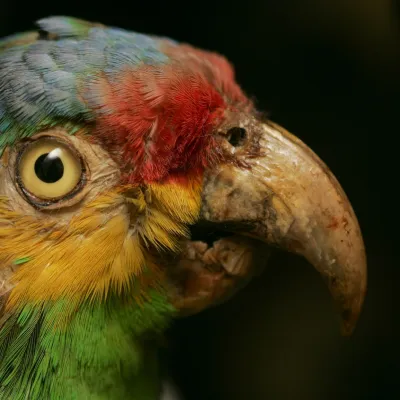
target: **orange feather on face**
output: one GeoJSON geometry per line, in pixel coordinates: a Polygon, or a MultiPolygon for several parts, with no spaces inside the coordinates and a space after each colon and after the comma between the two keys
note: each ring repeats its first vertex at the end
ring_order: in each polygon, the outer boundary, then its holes
{"type": "MultiPolygon", "coordinates": [[[[50,221],[39,222],[36,218],[13,211],[5,198],[0,201],[0,265],[4,266],[9,265],[22,257],[27,259],[15,273],[12,280],[15,287],[10,296],[7,306],[12,307],[22,301],[39,302],[67,297],[72,300],[83,301],[88,298],[104,299],[110,291],[120,293],[125,290],[132,289],[133,278],[140,281],[143,269],[151,267],[151,257],[148,251],[149,246],[172,251],[178,250],[178,238],[187,235],[186,225],[195,221],[199,211],[201,182],[197,179],[185,187],[173,183],[149,186],[146,190],[133,186],[128,186],[103,193],[93,201],[87,204],[65,225],[50,221]]],[[[159,274],[154,274],[154,280],[160,278],[159,274]]]]}

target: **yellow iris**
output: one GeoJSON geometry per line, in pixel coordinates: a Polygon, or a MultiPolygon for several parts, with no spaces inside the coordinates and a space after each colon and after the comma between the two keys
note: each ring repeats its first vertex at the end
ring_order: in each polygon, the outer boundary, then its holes
{"type": "Polygon", "coordinates": [[[29,192],[35,196],[42,199],[55,199],[64,197],[72,191],[78,184],[81,178],[82,172],[82,164],[80,159],[77,154],[65,144],[57,140],[50,138],[42,138],[26,146],[19,161],[18,171],[20,180],[24,188],[29,192]]]}

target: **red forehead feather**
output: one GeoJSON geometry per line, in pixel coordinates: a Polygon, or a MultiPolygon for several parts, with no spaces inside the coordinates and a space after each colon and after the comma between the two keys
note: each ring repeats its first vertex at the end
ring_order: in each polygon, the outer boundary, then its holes
{"type": "MultiPolygon", "coordinates": [[[[238,102],[245,98],[233,80],[233,74],[225,69],[225,64],[216,69],[211,77],[210,65],[216,65],[216,60],[211,64],[202,62],[202,67],[193,65],[188,70],[188,59],[183,69],[178,63],[161,67],[145,66],[139,69],[123,71],[112,83],[103,77],[91,88],[104,98],[104,106],[98,115],[95,134],[110,151],[121,165],[127,183],[159,181],[169,176],[180,175],[188,170],[200,172],[203,168],[218,160],[220,155],[216,141],[212,133],[221,121],[228,102],[238,102]]],[[[198,62],[195,57],[190,62],[194,63],[198,62]]]]}
{"type": "Polygon", "coordinates": [[[219,54],[199,49],[186,44],[172,45],[165,43],[162,47],[164,53],[171,57],[175,61],[182,63],[187,67],[196,70],[201,70],[202,73],[213,86],[223,93],[230,103],[249,103],[249,101],[235,81],[235,73],[232,66],[227,59],[219,54]]]}

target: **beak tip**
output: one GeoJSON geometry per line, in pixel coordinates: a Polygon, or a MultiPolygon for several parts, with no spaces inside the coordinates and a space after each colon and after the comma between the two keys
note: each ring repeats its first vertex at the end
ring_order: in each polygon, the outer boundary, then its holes
{"type": "Polygon", "coordinates": [[[341,334],[346,337],[350,337],[353,334],[359,319],[360,315],[362,311],[364,300],[366,292],[366,285],[363,285],[363,287],[360,291],[355,302],[348,308],[342,309],[342,312],[340,313],[341,323],[341,334]]]}
{"type": "Polygon", "coordinates": [[[358,317],[358,311],[357,313],[345,311],[346,312],[342,312],[341,317],[341,328],[340,326],[341,335],[345,337],[350,337],[353,333],[355,329],[357,323],[358,317]]]}
{"type": "Polygon", "coordinates": [[[355,328],[356,328],[359,317],[359,312],[354,312],[349,316],[348,317],[348,313],[342,313],[341,318],[341,328],[340,326],[341,335],[345,337],[351,337],[354,332],[355,328]]]}

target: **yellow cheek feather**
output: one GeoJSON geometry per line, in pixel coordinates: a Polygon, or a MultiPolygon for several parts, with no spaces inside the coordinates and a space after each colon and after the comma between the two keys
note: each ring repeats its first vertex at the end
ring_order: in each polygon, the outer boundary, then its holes
{"type": "Polygon", "coordinates": [[[82,301],[88,299],[105,299],[110,292],[119,293],[126,290],[133,290],[138,286],[143,288],[143,283],[157,285],[163,271],[153,274],[153,280],[143,273],[144,269],[159,270],[152,263],[148,250],[150,246],[159,250],[177,251],[179,239],[188,234],[186,225],[196,222],[200,207],[201,182],[194,180],[184,186],[175,183],[151,185],[145,188],[133,187],[124,187],[102,194],[94,201],[86,205],[68,223],[44,216],[42,221],[38,216],[25,215],[12,210],[7,198],[0,198],[0,269],[22,259],[21,265],[16,265],[12,281],[14,288],[9,298],[8,304],[9,308],[21,301],[39,302],[64,298],[82,301]]]}

